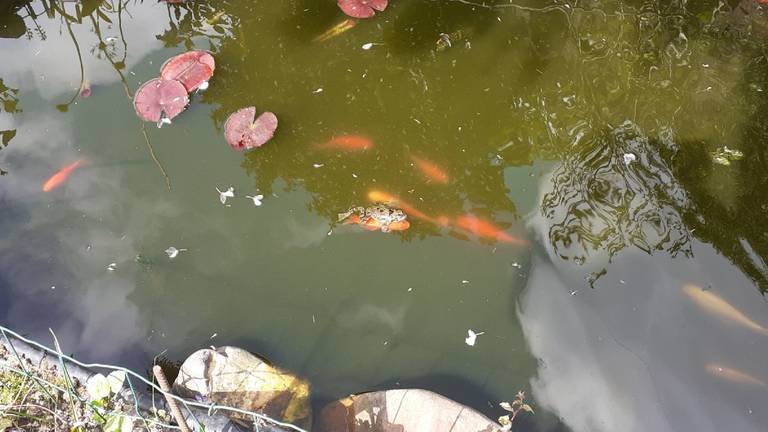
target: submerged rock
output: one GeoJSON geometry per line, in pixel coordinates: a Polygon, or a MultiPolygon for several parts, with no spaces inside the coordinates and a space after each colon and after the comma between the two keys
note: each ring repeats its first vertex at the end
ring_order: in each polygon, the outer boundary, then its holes
{"type": "MultiPolygon", "coordinates": [[[[201,401],[262,413],[270,417],[306,428],[311,424],[311,410],[309,402],[309,383],[289,373],[272,366],[262,359],[242,349],[228,346],[214,349],[203,349],[195,352],[185,360],[173,385],[174,391],[181,396],[201,401]]],[[[249,416],[228,412],[229,417],[247,424],[252,424],[253,419],[249,416]]]]}
{"type": "Polygon", "coordinates": [[[319,432],[497,432],[502,432],[502,426],[472,409],[433,392],[419,389],[399,389],[366,393],[352,396],[329,404],[321,410],[315,430],[319,432]]]}

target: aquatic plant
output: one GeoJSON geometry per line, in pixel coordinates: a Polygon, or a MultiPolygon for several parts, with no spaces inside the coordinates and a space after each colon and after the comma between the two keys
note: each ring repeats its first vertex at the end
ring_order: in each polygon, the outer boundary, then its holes
{"type": "Polygon", "coordinates": [[[504,430],[510,430],[514,420],[520,412],[524,411],[533,414],[534,410],[525,402],[525,393],[522,391],[518,391],[512,403],[502,402],[499,405],[505,410],[511,413],[507,415],[499,417],[498,421],[504,426],[504,430]]]}
{"type": "Polygon", "coordinates": [[[187,90],[181,82],[174,80],[166,80],[155,78],[145,83],[136,93],[134,100],[134,108],[139,117],[143,120],[161,123],[163,119],[171,120],[183,112],[189,102],[189,98],[187,94],[187,90]]]}
{"type": "Polygon", "coordinates": [[[225,137],[230,146],[237,150],[245,150],[260,147],[272,138],[278,125],[278,120],[274,113],[268,111],[263,113],[256,119],[256,107],[250,106],[239,110],[229,116],[224,126],[225,133],[225,137]]]}
{"type": "Polygon", "coordinates": [[[189,51],[173,57],[166,61],[161,67],[160,77],[164,80],[175,80],[182,83],[188,92],[190,92],[200,89],[204,90],[207,86],[207,82],[211,77],[215,69],[215,61],[212,55],[205,51],[189,51]]]}
{"type": "Polygon", "coordinates": [[[384,11],[388,4],[388,0],[338,0],[338,7],[347,15],[354,18],[370,18],[374,16],[376,11],[384,11]]]}

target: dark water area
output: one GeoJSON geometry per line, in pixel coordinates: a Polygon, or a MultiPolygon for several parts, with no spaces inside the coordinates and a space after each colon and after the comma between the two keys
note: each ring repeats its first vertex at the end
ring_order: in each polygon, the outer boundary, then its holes
{"type": "Polygon", "coordinates": [[[12,1],[0,4],[0,286],[0,323],[50,345],[50,327],[66,350],[84,359],[145,370],[158,353],[175,362],[204,346],[238,345],[310,380],[315,404],[372,389],[419,387],[441,392],[494,418],[504,413],[497,405],[525,389],[536,411],[513,428],[534,431],[764,431],[768,421],[768,301],[768,153],[768,56],[768,8],[755,1],[391,1],[387,10],[323,41],[321,36],[347,19],[332,0],[192,1],[179,5],[134,0],[12,1]],[[188,109],[161,130],[137,118],[131,99],[141,84],[157,76],[164,60],[190,49],[209,50],[217,62],[208,90],[192,94],[188,109]],[[280,123],[272,141],[246,153],[234,152],[224,140],[223,125],[230,113],[250,105],[276,114],[280,123]],[[409,230],[382,234],[338,223],[338,214],[354,206],[366,206],[394,196],[408,214],[409,230]],[[78,160],[83,162],[60,186],[44,193],[42,186],[57,170],[78,160]],[[326,144],[345,134],[370,143],[367,149],[340,149],[326,144]],[[233,186],[236,194],[222,205],[217,191],[233,186]],[[469,329],[482,333],[473,347],[464,343],[469,329]],[[183,250],[172,260],[164,251],[171,246],[183,250]],[[265,195],[259,207],[245,196],[265,195]]]}

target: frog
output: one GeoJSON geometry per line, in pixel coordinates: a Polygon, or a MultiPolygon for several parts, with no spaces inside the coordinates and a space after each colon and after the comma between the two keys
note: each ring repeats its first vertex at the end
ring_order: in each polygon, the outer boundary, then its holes
{"type": "Polygon", "coordinates": [[[366,208],[359,206],[353,207],[347,211],[338,215],[340,221],[349,220],[352,216],[356,216],[352,222],[362,225],[372,225],[380,228],[382,232],[390,232],[390,225],[406,220],[407,216],[401,209],[390,207],[384,204],[378,203],[366,208]]]}

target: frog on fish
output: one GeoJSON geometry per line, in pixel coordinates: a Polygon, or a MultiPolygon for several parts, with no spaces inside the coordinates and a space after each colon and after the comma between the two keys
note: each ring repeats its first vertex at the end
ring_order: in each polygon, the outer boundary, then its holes
{"type": "Polygon", "coordinates": [[[390,207],[383,204],[377,204],[365,208],[360,206],[354,207],[345,212],[338,215],[338,221],[350,224],[357,224],[366,229],[375,231],[379,230],[383,232],[400,231],[406,230],[410,227],[410,223],[406,220],[407,216],[401,209],[390,207]]]}

